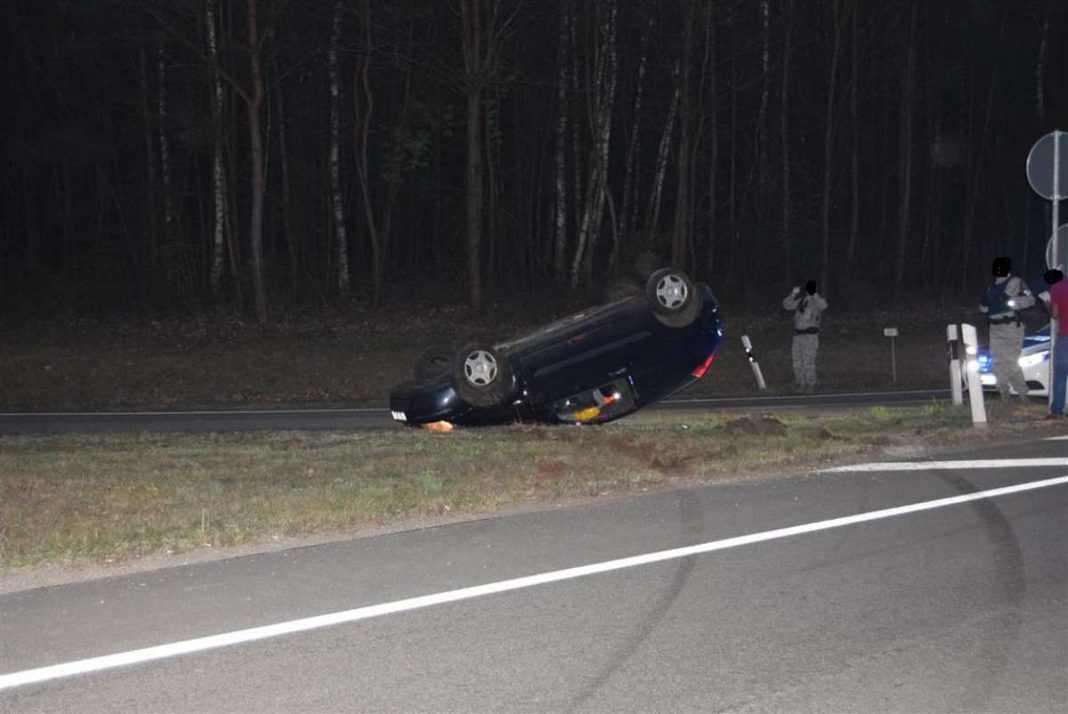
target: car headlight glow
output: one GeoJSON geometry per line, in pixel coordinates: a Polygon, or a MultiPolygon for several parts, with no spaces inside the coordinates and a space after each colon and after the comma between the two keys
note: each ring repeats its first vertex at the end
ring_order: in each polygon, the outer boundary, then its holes
{"type": "Polygon", "coordinates": [[[1024,369],[1038,365],[1045,361],[1047,361],[1049,357],[1049,352],[1045,351],[1019,357],[1018,362],[1019,366],[1024,369]]]}
{"type": "Polygon", "coordinates": [[[978,372],[980,368],[979,361],[975,359],[969,359],[967,362],[967,370],[974,372],[978,372]]]}

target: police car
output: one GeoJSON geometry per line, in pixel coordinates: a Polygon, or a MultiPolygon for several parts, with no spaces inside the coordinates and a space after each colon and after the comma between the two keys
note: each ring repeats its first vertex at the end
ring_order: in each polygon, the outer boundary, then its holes
{"type": "MultiPolygon", "coordinates": [[[[1028,396],[1047,396],[1050,372],[1050,325],[1046,326],[1032,334],[1025,336],[1024,342],[1018,361],[1028,387],[1028,396]]],[[[997,379],[993,372],[993,360],[987,347],[982,347],[977,355],[981,383],[985,392],[997,392],[997,379]]],[[[1010,387],[1010,393],[1016,394],[1015,390],[1010,387]]]]}

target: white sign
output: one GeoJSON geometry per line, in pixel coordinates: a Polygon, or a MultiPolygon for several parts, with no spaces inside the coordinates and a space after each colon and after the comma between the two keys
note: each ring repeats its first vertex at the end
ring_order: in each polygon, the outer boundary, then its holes
{"type": "Polygon", "coordinates": [[[1045,135],[1034,144],[1029,154],[1026,164],[1027,177],[1033,190],[1045,199],[1052,200],[1055,194],[1058,199],[1068,198],[1068,132],[1053,131],[1045,135]]]}
{"type": "Polygon", "coordinates": [[[898,332],[898,328],[894,327],[886,327],[883,332],[885,337],[897,337],[899,333],[898,332]]]}

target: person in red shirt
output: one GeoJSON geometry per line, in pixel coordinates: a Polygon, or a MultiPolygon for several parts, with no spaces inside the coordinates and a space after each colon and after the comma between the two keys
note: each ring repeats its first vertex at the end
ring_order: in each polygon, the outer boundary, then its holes
{"type": "Polygon", "coordinates": [[[1046,272],[1044,276],[1049,286],[1049,302],[1051,315],[1057,320],[1057,331],[1051,373],[1052,398],[1047,419],[1064,419],[1066,388],[1068,381],[1068,281],[1064,280],[1064,273],[1056,268],[1046,272]]]}

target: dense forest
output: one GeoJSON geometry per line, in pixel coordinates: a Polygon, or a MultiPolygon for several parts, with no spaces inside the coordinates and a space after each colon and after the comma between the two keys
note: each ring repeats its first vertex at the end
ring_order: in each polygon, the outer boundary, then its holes
{"type": "Polygon", "coordinates": [[[1039,270],[1050,227],[1049,204],[1029,189],[1023,166],[1032,143],[1053,128],[1068,129],[1068,4],[1060,0],[148,0],[9,0],[0,10],[3,37],[2,196],[0,227],[0,302],[5,310],[51,312],[236,309],[266,322],[290,305],[355,303],[371,308],[406,291],[450,291],[476,310],[502,293],[546,288],[593,295],[643,261],[672,262],[734,296],[783,291],[801,278],[818,277],[829,295],[907,299],[910,294],[964,295],[986,276],[993,255],[1010,255],[1022,270],[1039,270]]]}

